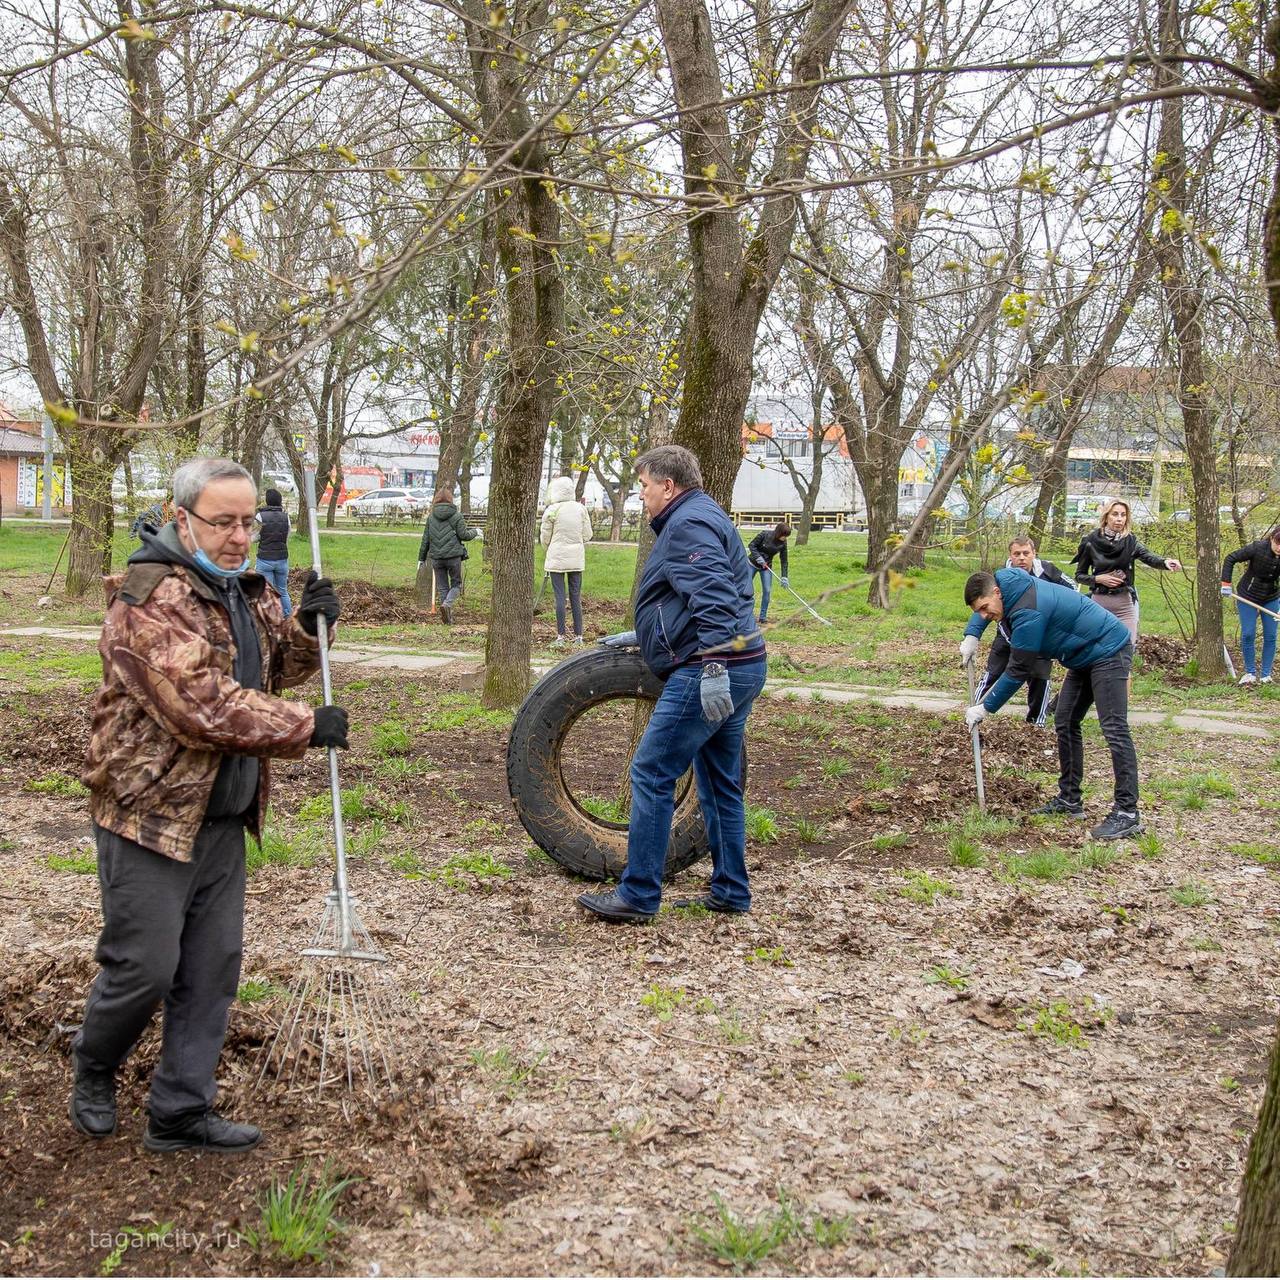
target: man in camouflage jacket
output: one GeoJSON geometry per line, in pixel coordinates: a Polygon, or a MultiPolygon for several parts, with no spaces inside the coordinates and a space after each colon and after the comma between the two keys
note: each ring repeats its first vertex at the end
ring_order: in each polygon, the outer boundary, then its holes
{"type": "Polygon", "coordinates": [[[96,957],[100,965],[73,1048],[76,1078],[69,1111],[76,1128],[89,1137],[104,1138],[116,1131],[115,1072],[163,1001],[162,1054],[151,1083],[144,1143],[151,1150],[248,1150],[262,1138],[256,1126],[229,1122],[212,1111],[216,1068],[240,974],[245,882],[245,828],[259,835],[269,796],[269,758],[298,759],[309,746],[346,747],[347,713],[337,707],[314,708],[276,696],[283,688],[303,681],[319,667],[318,620],[332,627],[340,609],[331,583],[312,574],[294,617],[286,618],[276,591],[246,569],[257,494],[249,473],[229,460],[200,459],[180,467],[174,477],[176,518],[158,531],[146,527],[124,574],[107,580],[109,603],[100,643],[104,676],[95,707],[83,780],[90,789],[104,915],[96,957]]]}

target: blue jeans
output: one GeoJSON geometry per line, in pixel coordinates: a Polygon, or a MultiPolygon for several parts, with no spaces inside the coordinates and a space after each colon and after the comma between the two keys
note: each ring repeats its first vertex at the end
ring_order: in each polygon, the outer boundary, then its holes
{"type": "Polygon", "coordinates": [[[767,621],[767,614],[770,602],[773,582],[773,573],[771,569],[761,569],[753,567],[753,574],[758,574],[762,579],[761,598],[758,620],[761,624],[767,621]]]}
{"type": "Polygon", "coordinates": [[[711,896],[735,909],[748,910],[751,900],[745,857],[745,816],[741,772],[741,750],[748,714],[765,681],[766,661],[762,660],[728,665],[734,713],[713,726],[703,716],[700,698],[701,665],[679,667],[668,679],[632,761],[630,772],[632,793],[627,866],[618,886],[618,893],[635,911],[656,912],[659,906],[678,781],[692,764],[712,858],[711,896]]]}
{"type": "MultiPolygon", "coordinates": [[[[1271,677],[1277,645],[1277,620],[1241,601],[1237,601],[1241,632],[1241,645],[1246,672],[1255,675],[1256,637],[1257,624],[1260,617],[1263,631],[1262,665],[1261,676],[1271,677]]],[[[1280,597],[1266,603],[1263,607],[1273,612],[1280,611],[1280,597]]]]}
{"type": "Polygon", "coordinates": [[[277,591],[281,598],[285,616],[292,614],[292,604],[288,589],[289,562],[285,560],[274,561],[258,559],[255,564],[255,568],[277,591]]]}

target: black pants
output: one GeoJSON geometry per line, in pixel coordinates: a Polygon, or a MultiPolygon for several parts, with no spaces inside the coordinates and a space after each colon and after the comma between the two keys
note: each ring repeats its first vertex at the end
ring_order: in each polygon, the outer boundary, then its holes
{"type": "Polygon", "coordinates": [[[1091,705],[1096,705],[1102,732],[1110,750],[1115,783],[1114,806],[1117,810],[1136,814],[1138,805],[1138,772],[1136,752],[1127,723],[1128,687],[1133,651],[1132,644],[1126,644],[1119,652],[1086,668],[1068,671],[1058,698],[1055,722],[1060,758],[1060,795],[1063,800],[1075,804],[1080,802],[1084,763],[1082,723],[1091,705]]]}
{"type": "Polygon", "coordinates": [[[461,568],[462,560],[459,556],[453,558],[432,561],[435,579],[437,602],[443,601],[449,590],[455,588],[461,591],[462,581],[462,573],[461,568]]]}
{"type": "Polygon", "coordinates": [[[566,610],[566,578],[575,636],[583,636],[583,623],[581,601],[582,571],[549,571],[555,600],[556,626],[558,636],[565,636],[566,610]]]}
{"type": "Polygon", "coordinates": [[[191,863],[178,862],[95,826],[104,924],[95,955],[101,968],[87,999],[83,1024],[72,1045],[79,1067],[113,1072],[126,1058],[162,1001],[164,1010],[161,1058],[152,1078],[148,1110],[161,1121],[210,1109],[216,1092],[215,1072],[226,1034],[228,1010],[236,995],[241,967],[245,884],[244,820],[237,818],[207,820],[198,834],[191,863]]]}
{"type": "MultiPolygon", "coordinates": [[[[986,667],[976,686],[975,701],[981,701],[984,695],[999,678],[1007,666],[1012,653],[1011,646],[998,630],[989,651],[986,667]]],[[[1045,726],[1049,710],[1050,694],[1050,681],[1046,676],[1032,676],[1027,681],[1027,709],[1026,722],[1041,727],[1045,726]]]]}

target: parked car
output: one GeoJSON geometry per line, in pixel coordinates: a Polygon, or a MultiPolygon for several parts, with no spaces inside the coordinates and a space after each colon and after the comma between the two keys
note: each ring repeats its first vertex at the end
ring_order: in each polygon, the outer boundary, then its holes
{"type": "Polygon", "coordinates": [[[414,516],[427,513],[430,508],[430,496],[423,496],[424,491],[401,488],[378,488],[348,501],[343,508],[344,515],[350,517],[374,518],[395,515],[409,515],[414,516]]]}

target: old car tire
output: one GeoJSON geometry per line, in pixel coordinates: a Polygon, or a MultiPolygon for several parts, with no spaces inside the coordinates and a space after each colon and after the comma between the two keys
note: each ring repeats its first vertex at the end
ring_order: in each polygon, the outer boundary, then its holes
{"type": "MultiPolygon", "coordinates": [[[[598,647],[560,663],[532,688],[515,717],[508,745],[507,767],[509,790],[518,817],[531,838],[562,867],[576,874],[597,879],[620,876],[626,864],[627,826],[595,816],[582,807],[569,790],[562,771],[561,750],[575,722],[592,707],[611,699],[657,699],[664,685],[644,665],[638,650],[598,647]]],[[[666,862],[666,877],[672,876],[708,853],[705,829],[697,801],[696,788],[688,784],[678,796],[666,862]]]]}

